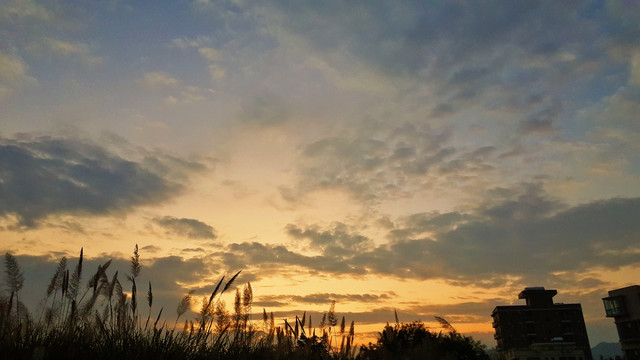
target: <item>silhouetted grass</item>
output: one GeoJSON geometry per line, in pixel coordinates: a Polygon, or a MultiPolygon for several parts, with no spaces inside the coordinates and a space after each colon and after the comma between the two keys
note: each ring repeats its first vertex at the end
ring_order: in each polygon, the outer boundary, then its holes
{"type": "MultiPolygon", "coordinates": [[[[200,311],[195,319],[184,319],[193,301],[193,291],[186,294],[176,307],[175,320],[167,324],[168,310],[153,308],[153,287],[149,282],[145,300],[140,298],[137,281],[141,271],[137,245],[131,260],[130,273],[126,275],[126,285],[130,286],[130,297],[125,291],[116,271],[112,276],[106,275],[112,261],[99,265],[97,271],[90,276],[86,287],[82,285],[84,255],[82,249],[76,266],[71,270],[65,257],[59,262],[47,289],[42,312],[31,315],[19,298],[24,279],[16,259],[10,254],[5,254],[7,296],[0,296],[0,352],[4,359],[260,359],[337,359],[353,357],[353,330],[345,335],[343,325],[341,333],[343,344],[338,348],[331,343],[336,336],[333,322],[317,336],[305,314],[291,325],[286,319],[284,327],[276,327],[273,315],[263,310],[263,320],[256,322],[250,320],[253,294],[250,282],[236,290],[233,312],[229,312],[220,296],[231,289],[240,271],[226,281],[223,275],[210,296],[203,298],[200,311]],[[146,309],[141,309],[141,305],[146,303],[146,309]],[[309,335],[304,329],[308,326],[309,335]]],[[[327,317],[335,319],[333,304],[327,317]]]]}
{"type": "Polygon", "coordinates": [[[277,327],[272,313],[268,314],[264,308],[261,320],[251,320],[253,293],[250,282],[236,289],[232,313],[220,297],[232,288],[240,272],[225,281],[225,275],[220,279],[210,296],[203,298],[199,312],[194,319],[184,318],[193,300],[193,292],[187,293],[175,308],[175,320],[167,320],[170,316],[170,310],[154,308],[152,283],[146,286],[146,299],[140,299],[137,280],[141,270],[137,244],[131,259],[130,273],[126,275],[126,285],[130,286],[130,296],[125,292],[117,271],[111,276],[107,275],[111,260],[99,265],[97,271],[90,276],[86,286],[82,286],[83,268],[83,250],[72,272],[66,257],[60,260],[48,286],[42,309],[38,314],[30,314],[19,298],[24,281],[19,265],[10,253],[5,254],[6,295],[0,295],[0,354],[2,359],[119,359],[369,359],[412,358],[437,359],[448,343],[462,342],[475,350],[482,348],[470,338],[458,335],[452,327],[449,335],[438,337],[445,340],[435,353],[430,345],[423,349],[401,341],[410,329],[414,337],[424,329],[416,324],[389,326],[385,327],[377,343],[357,349],[354,343],[354,321],[349,326],[343,316],[339,324],[335,312],[335,300],[316,328],[305,313],[291,322],[285,319],[282,327],[277,327]],[[402,357],[401,347],[410,350],[411,357],[402,357]]]}

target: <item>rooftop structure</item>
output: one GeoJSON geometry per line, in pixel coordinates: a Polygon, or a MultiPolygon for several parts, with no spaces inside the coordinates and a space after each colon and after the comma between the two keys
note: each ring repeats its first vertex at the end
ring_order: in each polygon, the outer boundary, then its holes
{"type": "Polygon", "coordinates": [[[546,358],[585,360],[592,360],[591,352],[583,316],[581,304],[562,304],[553,302],[553,297],[557,294],[557,290],[547,290],[543,287],[526,287],[517,297],[526,301],[526,305],[497,306],[492,312],[493,324],[498,349],[510,360],[533,358],[537,358],[536,354],[546,358]]]}

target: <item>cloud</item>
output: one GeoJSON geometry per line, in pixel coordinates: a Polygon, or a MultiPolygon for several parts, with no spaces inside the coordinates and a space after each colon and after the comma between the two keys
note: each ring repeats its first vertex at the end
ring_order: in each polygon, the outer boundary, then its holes
{"type": "Polygon", "coordinates": [[[613,94],[605,98],[592,109],[593,113],[584,115],[592,115],[601,127],[608,127],[624,129],[632,133],[640,133],[640,125],[637,121],[633,121],[634,116],[640,109],[640,105],[638,101],[640,97],[640,86],[622,86],[613,94]]]}
{"type": "Polygon", "coordinates": [[[222,269],[205,259],[196,257],[187,259],[176,256],[154,258],[150,265],[143,267],[144,274],[152,279],[155,287],[159,290],[167,292],[183,293],[192,289],[199,289],[205,282],[216,284],[222,274],[218,272],[222,269]]]}
{"type": "Polygon", "coordinates": [[[36,83],[37,81],[32,77],[28,75],[28,65],[24,62],[22,58],[16,55],[7,53],[0,51],[0,99],[5,95],[12,93],[17,88],[27,83],[36,83]]]}
{"type": "Polygon", "coordinates": [[[195,219],[182,218],[178,218],[170,216],[166,216],[153,219],[153,222],[165,229],[165,233],[192,239],[214,239],[217,237],[213,227],[205,223],[195,219]]]}
{"type": "Polygon", "coordinates": [[[7,2],[0,11],[0,17],[9,20],[17,19],[22,22],[25,19],[34,19],[40,21],[46,22],[54,19],[54,15],[42,5],[29,1],[12,0],[7,2]]]}
{"type": "Polygon", "coordinates": [[[208,47],[202,47],[197,50],[209,63],[208,66],[210,76],[212,81],[215,82],[222,79],[226,76],[226,70],[222,63],[224,57],[224,53],[220,50],[208,47]]]}
{"type": "Polygon", "coordinates": [[[640,85],[640,51],[636,51],[633,56],[630,65],[631,68],[630,73],[631,71],[630,78],[630,83],[634,85],[640,85]]]}
{"type": "Polygon", "coordinates": [[[164,99],[164,102],[169,105],[186,104],[191,104],[209,99],[213,93],[215,95],[215,91],[211,89],[203,88],[192,86],[184,86],[178,92],[168,96],[164,99]]]}
{"type": "MultiPolygon", "coordinates": [[[[484,300],[468,301],[450,304],[441,303],[425,305],[424,304],[414,305],[409,305],[398,314],[401,321],[411,321],[419,319],[430,321],[436,316],[443,317],[449,321],[452,325],[467,323],[486,323],[490,321],[490,315],[495,306],[505,304],[505,299],[493,298],[484,300]]],[[[517,298],[517,294],[513,294],[513,299],[517,298]]]]}
{"type": "Polygon", "coordinates": [[[562,113],[562,106],[559,102],[554,102],[548,106],[536,111],[527,118],[521,122],[520,126],[523,133],[545,132],[549,132],[553,131],[555,127],[554,124],[557,118],[562,113]]]}
{"type": "MultiPolygon", "coordinates": [[[[387,252],[395,256],[418,260],[437,265],[448,274],[444,277],[453,280],[457,278],[470,281],[513,276],[526,278],[532,276],[548,276],[555,271],[584,271],[594,267],[613,269],[640,262],[640,257],[633,249],[637,247],[633,241],[640,231],[640,227],[637,223],[640,206],[640,198],[612,199],[594,202],[558,211],[558,207],[550,209],[550,201],[539,196],[537,198],[501,203],[480,211],[477,219],[459,224],[454,229],[436,232],[431,239],[404,240],[391,245],[387,252]]],[[[420,230],[413,229],[414,234],[420,230]]]]}
{"type": "MultiPolygon", "coordinates": [[[[431,326],[440,328],[433,316],[438,316],[445,317],[455,328],[458,324],[469,323],[489,323],[491,319],[490,315],[493,308],[496,304],[500,304],[500,298],[474,303],[464,303],[457,305],[442,305],[436,304],[432,306],[414,307],[410,306],[401,308],[382,306],[372,308],[365,311],[355,311],[342,312],[341,303],[337,301],[336,310],[336,314],[339,318],[343,316],[349,321],[355,321],[357,330],[358,325],[393,323],[395,319],[396,312],[401,323],[417,321],[432,322],[431,326]],[[464,313],[468,309],[471,313],[464,313]]],[[[303,312],[303,310],[295,311],[275,311],[273,315],[277,318],[286,318],[293,317],[303,312]]],[[[306,311],[306,316],[313,318],[313,324],[317,325],[320,319],[322,319],[324,312],[312,311],[306,311]]],[[[373,337],[377,336],[377,333],[372,333],[373,337]]],[[[368,334],[358,333],[362,336],[368,334]]],[[[280,305],[276,301],[276,307],[280,305]]]]}
{"type": "Polygon", "coordinates": [[[492,171],[494,166],[491,161],[494,156],[495,148],[488,146],[473,148],[468,145],[457,147],[452,144],[452,131],[449,127],[434,128],[425,123],[407,122],[392,126],[372,122],[360,125],[356,129],[339,136],[325,137],[304,146],[299,153],[296,165],[297,178],[294,186],[281,188],[281,194],[285,200],[295,202],[315,191],[329,189],[344,191],[355,199],[367,203],[373,203],[421,194],[426,191],[433,191],[437,187],[447,187],[453,180],[463,184],[474,178],[492,171]]]}
{"type": "Polygon", "coordinates": [[[256,302],[255,305],[262,306],[267,306],[266,304],[278,305],[279,306],[292,303],[315,304],[329,304],[333,301],[343,304],[347,302],[371,304],[391,300],[397,296],[392,292],[388,294],[347,294],[325,293],[316,293],[305,295],[288,295],[284,294],[280,295],[263,296],[259,296],[259,302],[256,302]]]}
{"type": "Polygon", "coordinates": [[[324,256],[339,256],[344,253],[363,252],[369,249],[373,246],[373,242],[365,236],[351,233],[348,227],[342,223],[335,223],[333,229],[327,230],[322,230],[317,226],[312,226],[305,229],[289,223],[285,228],[286,234],[295,239],[304,240],[308,240],[312,249],[321,249],[324,256]]]}
{"type": "Polygon", "coordinates": [[[451,230],[468,220],[473,219],[473,216],[457,212],[442,213],[436,211],[428,213],[419,213],[410,215],[400,219],[400,222],[405,226],[392,229],[389,233],[390,239],[407,239],[422,236],[426,233],[442,232],[447,230],[451,230]]]}
{"type": "Polygon", "coordinates": [[[208,60],[208,61],[213,62],[218,62],[222,60],[223,58],[223,53],[219,50],[212,48],[206,47],[202,47],[198,49],[198,52],[208,60]]]}
{"type": "Polygon", "coordinates": [[[203,88],[195,86],[185,86],[181,80],[164,71],[146,72],[143,78],[138,79],[138,83],[150,89],[168,94],[164,99],[164,103],[168,105],[191,104],[207,100],[215,91],[211,89],[203,88]]]}
{"type": "Polygon", "coordinates": [[[202,47],[211,43],[211,38],[204,36],[198,36],[194,38],[177,38],[171,40],[171,44],[176,47],[183,49],[194,48],[198,48],[202,47]]]}
{"type": "Polygon", "coordinates": [[[180,84],[180,81],[169,74],[163,71],[158,71],[154,72],[149,72],[144,75],[142,82],[147,86],[151,88],[155,88],[172,87],[180,84]]]}
{"type": "Polygon", "coordinates": [[[264,92],[253,97],[249,100],[245,101],[240,112],[240,118],[247,123],[258,124],[258,125],[267,126],[284,122],[289,118],[290,114],[284,101],[276,95],[268,92],[264,92]]]}
{"type": "Polygon", "coordinates": [[[26,75],[27,69],[27,65],[18,57],[10,54],[0,53],[0,79],[7,82],[14,83],[18,81],[26,75]]]}
{"type": "MultiPolygon", "coordinates": [[[[128,160],[97,144],[66,138],[41,137],[33,138],[28,137],[22,140],[1,139],[0,148],[0,216],[17,216],[19,226],[29,228],[36,227],[40,221],[48,216],[60,214],[101,215],[118,212],[127,212],[138,206],[161,203],[176,195],[184,187],[175,182],[170,173],[160,173],[140,162],[128,160]]],[[[162,156],[148,156],[146,161],[171,166],[162,156]]]]}
{"type": "MultiPolygon", "coordinates": [[[[141,250],[143,267],[140,276],[137,280],[139,295],[141,287],[146,290],[149,281],[152,286],[154,315],[162,308],[166,309],[163,313],[170,317],[166,310],[174,308],[188,291],[196,290],[196,301],[201,294],[208,296],[221,278],[222,272],[214,262],[201,258],[186,259],[174,256],[146,258],[141,250]]],[[[336,313],[362,324],[381,323],[394,320],[394,309],[386,307],[376,307],[364,312],[353,312],[345,313],[341,311],[341,304],[353,303],[379,304],[396,299],[396,294],[389,292],[380,294],[362,293],[316,293],[305,295],[278,295],[272,296],[256,293],[254,305],[268,308],[287,305],[293,302],[305,305],[312,304],[324,304],[328,306],[333,299],[337,301],[336,313]]],[[[32,312],[37,311],[40,301],[46,297],[46,289],[61,257],[49,255],[38,256],[28,255],[15,255],[24,274],[25,284],[20,297],[32,312]]],[[[481,314],[485,308],[490,309],[483,314],[488,322],[492,299],[487,301],[469,302],[456,305],[415,305],[397,311],[401,321],[411,321],[419,319],[430,320],[431,315],[455,316],[459,323],[464,321],[462,315],[473,316],[481,314]]],[[[130,262],[123,257],[115,257],[104,255],[92,256],[85,251],[81,292],[86,289],[86,280],[97,271],[98,265],[113,260],[106,272],[110,280],[118,270],[118,278],[126,291],[131,286],[124,276],[130,272],[130,262]]],[[[68,268],[74,268],[77,262],[77,254],[72,254],[68,259],[68,268]]],[[[322,312],[310,311],[306,315],[312,315],[316,323],[322,318],[322,312]]],[[[247,279],[239,277],[235,283],[236,287],[246,283],[247,279]]],[[[274,312],[278,318],[291,315],[281,312],[274,312]]],[[[146,306],[147,301],[139,300],[146,306]]]]}
{"type": "MultiPolygon", "coordinates": [[[[353,74],[365,69],[385,79],[395,90],[387,90],[376,105],[387,110],[388,124],[398,123],[398,113],[408,109],[421,109],[425,116],[415,122],[435,124],[446,120],[455,126],[457,136],[473,126],[488,134],[465,142],[483,141],[500,147],[506,143],[519,143],[523,135],[536,135],[540,138],[563,136],[573,139],[580,137],[583,124],[576,126],[576,110],[614,93],[620,86],[633,84],[637,75],[637,50],[633,39],[640,37],[640,30],[632,24],[640,21],[640,12],[635,4],[621,4],[601,7],[589,5],[571,6],[561,3],[536,2],[503,4],[499,2],[479,3],[444,3],[426,7],[420,1],[407,1],[400,5],[393,1],[377,0],[362,4],[327,3],[310,5],[287,2],[267,2],[263,11],[281,31],[273,33],[283,47],[304,44],[309,57],[328,66],[313,68],[324,74],[324,79],[331,81],[333,72],[353,74]],[[401,109],[398,103],[411,105],[401,109]]],[[[365,186],[347,178],[341,182],[341,187],[356,190],[365,186]]],[[[286,188],[289,198],[296,198],[296,188],[286,188]]],[[[337,79],[333,85],[340,90],[337,79]]],[[[366,75],[358,79],[365,82],[366,75]]]]}
{"type": "Polygon", "coordinates": [[[149,253],[156,253],[160,251],[161,249],[160,247],[153,245],[147,245],[142,247],[141,246],[140,250],[149,253]]]}
{"type": "Polygon", "coordinates": [[[225,251],[214,254],[215,256],[220,257],[227,268],[237,268],[241,269],[250,266],[259,270],[270,271],[277,269],[283,271],[288,268],[300,268],[304,271],[309,271],[313,273],[350,274],[354,275],[366,273],[366,269],[362,267],[357,267],[345,261],[345,256],[309,256],[294,252],[282,245],[264,244],[256,242],[245,242],[230,244],[225,251]]]}
{"type": "Polygon", "coordinates": [[[440,279],[459,286],[473,285],[490,288],[507,284],[525,284],[529,281],[561,285],[568,284],[561,279],[571,279],[570,283],[588,286],[600,286],[604,284],[592,271],[599,269],[613,270],[640,263],[640,249],[636,241],[640,233],[640,198],[614,198],[570,206],[548,197],[540,186],[526,184],[520,188],[495,193],[491,201],[466,211],[421,213],[398,218],[387,236],[390,241],[379,245],[370,238],[343,224],[337,223],[326,229],[316,225],[301,226],[292,224],[286,226],[285,231],[304,252],[296,252],[283,245],[248,243],[231,244],[225,252],[216,254],[230,268],[248,264],[261,270],[295,268],[317,274],[389,276],[404,279],[440,279]],[[320,255],[308,255],[309,251],[320,251],[320,255]]]}
{"type": "Polygon", "coordinates": [[[88,45],[80,42],[71,42],[54,38],[45,37],[41,40],[44,47],[56,54],[65,57],[72,57],[77,59],[83,63],[90,66],[102,63],[103,59],[99,57],[92,55],[88,45]]]}
{"type": "Polygon", "coordinates": [[[559,3],[532,2],[503,4],[499,2],[476,4],[445,3],[426,7],[419,1],[409,1],[399,5],[394,1],[380,0],[370,2],[365,6],[361,4],[324,3],[315,5],[271,2],[269,7],[287,20],[281,22],[282,26],[305,40],[324,54],[333,54],[337,49],[390,74],[399,74],[442,77],[453,84],[468,83],[482,79],[483,84],[496,83],[506,78],[492,76],[507,67],[516,70],[522,65],[515,61],[535,57],[561,62],[578,59],[585,61],[607,57],[606,51],[593,49],[619,44],[627,44],[640,31],[631,24],[640,15],[630,4],[627,11],[622,10],[617,14],[609,9],[596,10],[586,5],[577,7],[559,3]],[[598,35],[607,32],[607,42],[596,42],[598,35]],[[628,21],[620,22],[619,16],[624,12],[628,17],[628,21]],[[539,20],[544,18],[544,26],[540,25],[539,20]],[[344,16],[330,16],[339,12],[344,16]]]}

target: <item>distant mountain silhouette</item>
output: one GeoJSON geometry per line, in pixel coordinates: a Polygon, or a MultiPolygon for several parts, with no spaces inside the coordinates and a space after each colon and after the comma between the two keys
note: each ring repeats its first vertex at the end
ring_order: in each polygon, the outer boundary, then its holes
{"type": "Polygon", "coordinates": [[[593,359],[597,360],[601,358],[601,356],[606,359],[608,358],[612,358],[616,356],[622,356],[622,352],[620,343],[614,343],[602,342],[591,348],[593,359]]]}

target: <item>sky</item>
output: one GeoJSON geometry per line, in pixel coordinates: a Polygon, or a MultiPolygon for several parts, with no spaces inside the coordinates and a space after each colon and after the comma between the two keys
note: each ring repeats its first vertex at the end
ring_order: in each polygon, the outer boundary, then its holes
{"type": "Polygon", "coordinates": [[[557,302],[581,302],[592,347],[602,341],[617,342],[614,320],[605,318],[601,299],[609,290],[638,283],[640,256],[640,3],[634,1],[239,1],[51,1],[5,0],[0,10],[0,251],[15,254],[25,274],[24,300],[35,309],[59,260],[65,255],[73,265],[82,247],[89,270],[111,258],[123,274],[136,243],[140,249],[143,281],[152,281],[157,300],[172,309],[190,289],[199,297],[209,294],[221,276],[242,270],[238,285],[251,281],[256,312],[273,311],[279,319],[309,312],[317,323],[334,299],[337,313],[355,322],[361,340],[369,338],[397,313],[401,321],[423,320],[438,330],[432,316],[444,317],[457,329],[495,347],[490,314],[496,305],[521,304],[516,295],[527,285],[558,289],[557,302]]]}

